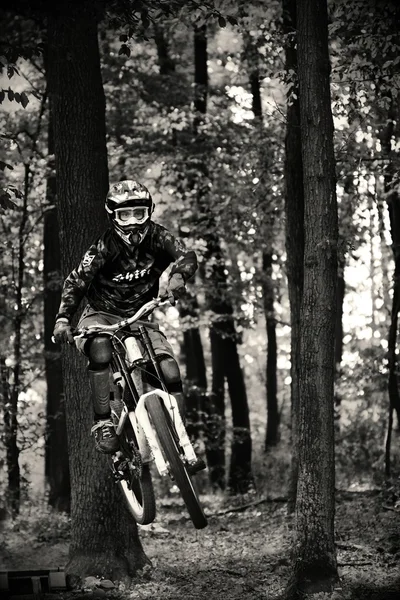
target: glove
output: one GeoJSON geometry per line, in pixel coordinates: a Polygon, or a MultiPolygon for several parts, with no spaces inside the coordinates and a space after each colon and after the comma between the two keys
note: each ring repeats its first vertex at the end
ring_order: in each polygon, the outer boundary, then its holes
{"type": "Polygon", "coordinates": [[[74,338],[72,334],[72,330],[68,320],[65,318],[61,318],[56,321],[53,333],[53,336],[56,343],[63,343],[65,342],[74,343],[74,338]]]}
{"type": "Polygon", "coordinates": [[[182,296],[186,291],[185,282],[182,275],[179,273],[174,273],[171,277],[168,284],[167,292],[173,294],[174,298],[178,298],[182,296]]]}

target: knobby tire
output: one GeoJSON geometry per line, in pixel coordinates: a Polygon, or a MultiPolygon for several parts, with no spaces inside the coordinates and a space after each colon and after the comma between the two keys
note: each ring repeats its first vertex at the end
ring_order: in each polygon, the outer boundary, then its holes
{"type": "Polygon", "coordinates": [[[154,521],[156,514],[156,509],[154,492],[149,465],[144,465],[142,469],[142,474],[140,479],[135,479],[131,485],[131,490],[128,486],[128,483],[125,479],[118,482],[122,493],[124,497],[129,511],[137,523],[141,525],[147,525],[154,521]]]}
{"type": "MultiPolygon", "coordinates": [[[[146,464],[142,466],[141,477],[133,479],[129,482],[126,478],[118,482],[119,486],[124,497],[129,511],[137,523],[141,525],[149,524],[153,522],[156,516],[156,507],[154,491],[149,465],[146,464]]],[[[136,448],[138,447],[135,434],[130,421],[128,417],[125,423],[122,433],[119,437],[121,450],[124,456],[130,459],[132,458],[132,452],[129,445],[130,441],[136,448]]],[[[114,402],[113,408],[117,415],[121,414],[122,403],[114,402]]]]}
{"type": "Polygon", "coordinates": [[[156,394],[148,397],[146,401],[146,406],[159,440],[161,448],[165,458],[169,465],[169,469],[175,483],[179,489],[191,519],[196,529],[201,529],[207,526],[207,520],[198,497],[197,493],[194,488],[189,474],[184,463],[181,458],[178,445],[176,441],[170,417],[161,400],[156,394]]]}

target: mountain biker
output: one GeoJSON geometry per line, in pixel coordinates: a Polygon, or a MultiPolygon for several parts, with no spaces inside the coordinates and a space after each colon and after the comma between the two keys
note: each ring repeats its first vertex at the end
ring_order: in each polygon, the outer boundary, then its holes
{"type": "MultiPolygon", "coordinates": [[[[88,372],[94,411],[94,422],[90,433],[94,434],[96,450],[107,454],[117,452],[118,441],[111,419],[109,400],[110,392],[110,374],[109,365],[112,353],[111,341],[105,336],[99,335],[91,338],[74,340],[71,327],[71,320],[84,296],[88,303],[79,319],[78,328],[96,324],[112,324],[135,312],[148,301],[158,296],[160,275],[173,263],[168,280],[168,291],[177,297],[185,290],[185,283],[197,270],[197,259],[194,251],[187,251],[181,241],[175,238],[166,228],[150,219],[155,206],[149,191],[144,185],[132,180],[124,180],[111,185],[106,198],[105,206],[111,226],[90,246],[77,267],[65,279],[53,334],[56,342],[76,342],[77,349],[88,357],[88,372]]],[[[148,321],[140,321],[133,326],[145,325],[149,334],[169,391],[177,400],[180,410],[184,412],[184,402],[180,372],[171,346],[157,325],[148,321]]]]}

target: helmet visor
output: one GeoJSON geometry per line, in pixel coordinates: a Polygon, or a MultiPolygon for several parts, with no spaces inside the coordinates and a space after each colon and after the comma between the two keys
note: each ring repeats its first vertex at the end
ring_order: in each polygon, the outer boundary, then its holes
{"type": "Polygon", "coordinates": [[[114,210],[114,218],[117,223],[122,227],[132,225],[140,225],[144,223],[149,217],[149,208],[144,206],[138,206],[136,207],[126,207],[118,208],[114,210]]]}

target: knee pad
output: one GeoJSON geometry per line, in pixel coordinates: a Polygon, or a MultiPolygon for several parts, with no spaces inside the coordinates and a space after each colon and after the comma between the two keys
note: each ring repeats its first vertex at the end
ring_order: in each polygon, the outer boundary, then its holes
{"type": "Polygon", "coordinates": [[[110,363],[112,356],[112,346],[110,340],[106,337],[99,336],[89,340],[86,349],[89,359],[89,368],[93,370],[99,370],[97,369],[102,368],[110,363]]]}
{"type": "Polygon", "coordinates": [[[177,363],[174,358],[168,356],[161,359],[159,364],[162,372],[165,378],[165,381],[168,386],[172,384],[180,384],[181,380],[179,368],[177,363]]]}

